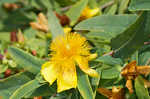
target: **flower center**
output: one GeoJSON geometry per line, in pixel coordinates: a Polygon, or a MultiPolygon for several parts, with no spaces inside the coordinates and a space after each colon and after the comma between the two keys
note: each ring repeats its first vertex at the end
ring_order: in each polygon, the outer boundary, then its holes
{"type": "Polygon", "coordinates": [[[65,48],[62,50],[62,57],[66,58],[70,58],[74,56],[76,52],[76,48],[74,48],[71,46],[69,45],[71,44],[65,44],[67,45],[63,47],[65,48]]]}

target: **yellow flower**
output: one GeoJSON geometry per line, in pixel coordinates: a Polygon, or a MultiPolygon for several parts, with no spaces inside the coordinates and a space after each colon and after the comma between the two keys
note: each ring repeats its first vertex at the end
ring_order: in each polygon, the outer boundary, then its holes
{"type": "Polygon", "coordinates": [[[81,20],[87,19],[92,17],[96,15],[100,12],[100,9],[98,8],[91,9],[87,6],[88,7],[85,7],[81,14],[80,19],[81,20]]]}
{"type": "Polygon", "coordinates": [[[64,33],[70,33],[72,29],[73,28],[68,27],[64,27],[64,33]]]}
{"type": "Polygon", "coordinates": [[[52,56],[49,62],[46,62],[46,63],[42,65],[41,74],[44,78],[44,79],[50,83],[50,86],[57,78],[57,92],[59,92],[73,88],[76,88],[77,84],[77,79],[76,68],[76,64],[78,64],[81,70],[87,74],[93,77],[97,77],[98,75],[98,73],[93,69],[89,68],[88,63],[89,60],[91,60],[91,58],[95,58],[92,56],[94,55],[89,53],[90,48],[87,43],[85,38],[80,35],[76,33],[67,33],[64,35],[62,35],[55,38],[52,42],[50,48],[52,51],[51,56],[52,56]]]}

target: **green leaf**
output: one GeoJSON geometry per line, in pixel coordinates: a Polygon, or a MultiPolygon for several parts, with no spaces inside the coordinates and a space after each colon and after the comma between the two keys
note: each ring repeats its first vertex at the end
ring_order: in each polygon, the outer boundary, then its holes
{"type": "Polygon", "coordinates": [[[136,94],[138,98],[139,99],[150,99],[150,98],[149,94],[148,89],[147,90],[144,86],[144,82],[142,77],[140,76],[138,76],[135,80],[135,86],[136,94]]]}
{"type": "MultiPolygon", "coordinates": [[[[123,80],[121,83],[116,83],[118,82],[118,78],[113,78],[115,79],[101,79],[100,84],[99,82],[99,87],[108,88],[108,89],[112,89],[113,86],[115,86],[118,87],[116,86],[124,87],[123,82],[124,84],[123,80]]],[[[120,82],[120,81],[119,80],[119,82],[120,82]]]]}
{"type": "MultiPolygon", "coordinates": [[[[48,9],[52,8],[52,4],[51,4],[50,0],[43,0],[45,1],[41,0],[40,0],[43,5],[48,9]]],[[[38,1],[36,0],[36,1],[34,0],[36,2],[38,1]]]]}
{"type": "Polygon", "coordinates": [[[10,40],[10,32],[0,32],[0,40],[9,42],[10,40]]]}
{"type": "Polygon", "coordinates": [[[136,96],[136,94],[134,93],[130,94],[132,93],[126,92],[125,95],[125,99],[137,99],[136,96]]]}
{"type": "Polygon", "coordinates": [[[50,86],[48,85],[50,84],[45,84],[43,85],[38,88],[34,90],[30,91],[31,92],[27,94],[23,97],[28,98],[32,98],[36,96],[50,96],[56,93],[56,87],[55,90],[52,86],[54,85],[50,86]]]}
{"type": "Polygon", "coordinates": [[[77,87],[81,95],[84,99],[93,99],[94,97],[93,91],[91,86],[90,83],[88,76],[89,75],[84,74],[79,68],[78,70],[78,83],[77,87]]]}
{"type": "Polygon", "coordinates": [[[13,59],[15,60],[17,64],[18,64],[24,69],[35,74],[40,72],[40,69],[43,62],[41,61],[43,60],[40,60],[33,56],[29,54],[18,48],[13,47],[9,47],[8,50],[8,51],[13,59]]]}
{"type": "Polygon", "coordinates": [[[88,2],[88,0],[80,0],[80,1],[76,3],[76,4],[71,7],[73,8],[70,8],[70,9],[66,14],[69,18],[71,21],[71,26],[73,26],[78,20],[78,19],[80,16],[83,10],[86,6],[88,2]]]}
{"type": "Polygon", "coordinates": [[[24,36],[27,40],[27,41],[31,39],[35,38],[38,31],[34,29],[33,30],[30,26],[30,28],[24,30],[24,36]]]}
{"type": "Polygon", "coordinates": [[[113,50],[116,50],[114,56],[114,57],[127,58],[130,56],[143,45],[144,45],[144,42],[148,40],[148,36],[150,35],[150,27],[149,29],[150,23],[150,12],[143,12],[139,17],[138,19],[137,17],[137,20],[133,25],[128,28],[122,33],[115,38],[113,39],[112,40],[111,47],[112,45],[113,50]],[[141,38],[142,36],[142,40],[141,38]]]}
{"type": "Polygon", "coordinates": [[[94,8],[98,7],[97,2],[96,0],[88,0],[88,5],[90,8],[94,8]]]}
{"type": "Polygon", "coordinates": [[[0,64],[0,73],[2,73],[6,71],[8,67],[8,65],[6,65],[0,64]]]}
{"type": "Polygon", "coordinates": [[[0,3],[0,5],[4,3],[15,3],[16,1],[20,1],[18,0],[1,0],[0,3]]]}
{"type": "Polygon", "coordinates": [[[129,8],[130,11],[138,11],[142,10],[145,11],[146,9],[146,11],[150,10],[150,0],[131,0],[131,2],[129,8]]]}
{"type": "Polygon", "coordinates": [[[33,21],[33,20],[31,16],[33,16],[33,12],[25,11],[23,9],[21,10],[22,9],[18,10],[20,9],[13,11],[13,13],[8,13],[6,17],[3,18],[3,20],[1,20],[2,24],[2,27],[0,27],[0,31],[8,31],[9,32],[13,30],[18,30],[19,28],[23,28],[27,25],[29,25],[29,22],[33,21]],[[15,18],[15,20],[12,20],[12,18],[15,18]]]}
{"type": "Polygon", "coordinates": [[[143,52],[139,57],[139,65],[144,65],[148,64],[149,66],[150,53],[148,50],[147,52],[143,52]]]}
{"type": "Polygon", "coordinates": [[[21,72],[23,73],[19,73],[14,75],[2,80],[0,80],[0,96],[2,96],[2,99],[11,99],[9,98],[15,90],[24,84],[29,81],[33,78],[33,75],[29,74],[31,73],[25,72],[21,72]]]}
{"type": "Polygon", "coordinates": [[[107,56],[103,56],[99,57],[96,59],[94,61],[102,63],[113,66],[116,65],[122,65],[123,63],[121,59],[119,58],[113,58],[112,56],[106,55],[107,56]]]}
{"type": "Polygon", "coordinates": [[[113,4],[115,5],[112,5],[110,9],[108,10],[107,14],[114,15],[115,15],[115,14],[117,10],[117,4],[113,4]]]}
{"type": "Polygon", "coordinates": [[[139,57],[137,58],[139,58],[138,65],[149,65],[150,63],[150,46],[149,45],[145,45],[140,49],[138,55],[139,53],[139,57]]]}
{"type": "Polygon", "coordinates": [[[59,21],[56,16],[50,8],[48,11],[48,27],[52,34],[52,38],[54,39],[55,37],[59,35],[63,35],[64,33],[64,31],[59,22],[59,21]]]}
{"type": "Polygon", "coordinates": [[[107,33],[113,37],[117,37],[115,36],[123,32],[124,31],[132,24],[136,21],[136,17],[138,16],[134,15],[100,15],[102,16],[97,16],[93,18],[91,18],[81,22],[77,25],[76,25],[74,29],[77,30],[86,30],[98,32],[103,32],[107,33]]]}
{"type": "Polygon", "coordinates": [[[38,88],[44,84],[41,84],[37,81],[39,80],[34,79],[36,80],[32,80],[26,83],[19,88],[11,95],[10,99],[20,99],[24,97],[25,95],[38,88]]]}
{"type": "Polygon", "coordinates": [[[123,14],[127,8],[130,0],[122,0],[119,7],[119,14],[123,14]]]}
{"type": "MultiPolygon", "coordinates": [[[[66,0],[55,0],[59,5],[65,7],[63,6],[68,6],[75,3],[76,2],[80,0],[68,0],[70,1],[66,0]]],[[[54,0],[50,0],[52,1],[54,0]]]]}
{"type": "Polygon", "coordinates": [[[113,79],[119,77],[120,73],[117,67],[116,66],[109,69],[103,70],[102,69],[101,78],[104,79],[113,79]]]}
{"type": "Polygon", "coordinates": [[[51,4],[50,0],[43,0],[45,1],[41,0],[29,0],[29,5],[38,9],[43,9],[41,10],[45,9],[43,10],[50,8],[52,8],[52,4],[51,4]]]}
{"type": "Polygon", "coordinates": [[[101,68],[97,68],[96,70],[100,75],[98,78],[94,78],[94,76],[91,80],[91,83],[94,95],[94,99],[95,99],[98,86],[101,78],[101,68]]]}
{"type": "Polygon", "coordinates": [[[113,37],[112,33],[101,32],[97,31],[98,32],[92,31],[90,33],[89,31],[86,35],[87,39],[88,39],[92,40],[91,39],[96,41],[94,42],[92,43],[96,43],[95,42],[101,40],[101,42],[110,43],[111,39],[112,37],[113,39],[113,37]]]}

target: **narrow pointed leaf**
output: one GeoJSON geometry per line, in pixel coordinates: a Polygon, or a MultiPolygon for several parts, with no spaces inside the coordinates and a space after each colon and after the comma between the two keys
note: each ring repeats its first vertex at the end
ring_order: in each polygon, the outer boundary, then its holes
{"type": "Polygon", "coordinates": [[[50,8],[48,11],[48,27],[52,34],[52,38],[54,39],[55,37],[59,35],[63,35],[64,33],[63,29],[60,24],[59,21],[56,16],[50,8]]]}
{"type": "MultiPolygon", "coordinates": [[[[94,95],[94,99],[95,99],[98,86],[100,82],[101,76],[100,76],[97,78],[93,78],[91,79],[91,83],[94,95]]],[[[101,68],[97,68],[96,71],[101,75],[101,68]]]]}
{"type": "Polygon", "coordinates": [[[120,5],[119,8],[119,14],[123,14],[127,8],[130,0],[122,0],[120,5]]]}
{"type": "Polygon", "coordinates": [[[36,89],[31,91],[23,97],[26,98],[31,98],[39,96],[48,96],[52,95],[56,93],[56,87],[55,89],[51,86],[48,85],[50,84],[45,84],[36,89]]]}
{"type": "Polygon", "coordinates": [[[89,80],[88,76],[85,74],[80,70],[79,69],[78,76],[78,85],[77,86],[80,93],[83,98],[84,99],[93,99],[94,97],[93,91],[91,86],[89,80]]]}
{"type": "Polygon", "coordinates": [[[19,88],[11,95],[10,99],[21,99],[22,98],[27,94],[38,88],[44,84],[41,84],[37,81],[39,80],[34,79],[36,80],[32,80],[23,85],[19,88]]]}
{"type": "Polygon", "coordinates": [[[27,53],[24,51],[18,48],[14,47],[10,47],[9,46],[8,51],[13,59],[15,60],[18,65],[19,63],[19,67],[20,66],[25,70],[31,72],[35,74],[40,72],[40,69],[43,62],[41,61],[43,60],[40,60],[33,56],[28,53],[27,53]]]}
{"type": "Polygon", "coordinates": [[[144,86],[144,82],[141,76],[140,76],[136,78],[135,81],[135,86],[136,94],[138,97],[138,99],[150,99],[150,98],[149,94],[148,89],[147,90],[144,86]]]}
{"type": "Polygon", "coordinates": [[[88,0],[80,0],[80,1],[76,3],[76,4],[71,7],[73,8],[69,8],[71,9],[66,13],[68,17],[69,17],[71,21],[71,25],[74,25],[78,20],[78,19],[80,16],[83,10],[87,4],[88,2],[88,0]]]}
{"type": "Polygon", "coordinates": [[[31,73],[25,72],[21,72],[23,73],[19,73],[14,75],[2,80],[0,80],[0,95],[2,98],[3,99],[11,99],[9,97],[11,96],[14,91],[18,88],[32,79],[32,75],[29,74],[31,73]]]}

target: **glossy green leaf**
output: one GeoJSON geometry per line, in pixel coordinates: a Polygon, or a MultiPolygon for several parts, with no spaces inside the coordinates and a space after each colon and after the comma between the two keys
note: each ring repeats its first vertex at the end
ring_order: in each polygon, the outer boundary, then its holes
{"type": "Polygon", "coordinates": [[[48,27],[52,34],[52,38],[54,39],[55,37],[59,35],[63,35],[64,33],[64,31],[59,22],[59,21],[56,16],[50,8],[48,11],[48,27]]]}
{"type": "Polygon", "coordinates": [[[88,2],[88,0],[80,0],[80,1],[76,3],[76,4],[71,7],[73,8],[70,8],[70,9],[66,14],[69,18],[71,21],[71,25],[74,25],[78,20],[78,19],[80,16],[83,10],[86,6],[88,2]]]}
{"type": "Polygon", "coordinates": [[[41,61],[43,60],[40,60],[26,52],[18,48],[13,47],[9,47],[8,51],[13,59],[15,60],[17,64],[18,64],[24,69],[35,74],[40,72],[40,69],[43,62],[41,61]]]}
{"type": "Polygon", "coordinates": [[[136,17],[138,16],[134,15],[100,15],[102,16],[97,16],[93,18],[91,18],[81,22],[77,25],[76,25],[74,29],[77,30],[86,30],[100,32],[104,32],[108,33],[114,37],[119,34],[126,30],[128,27],[136,21],[136,17]]]}
{"type": "Polygon", "coordinates": [[[29,74],[31,73],[25,72],[21,72],[23,73],[19,73],[14,75],[2,80],[0,80],[0,96],[2,96],[2,99],[11,99],[9,98],[15,90],[21,86],[29,81],[33,78],[33,75],[29,74]]]}
{"type": "Polygon", "coordinates": [[[115,57],[126,58],[130,56],[143,45],[146,40],[148,40],[148,36],[150,35],[150,27],[149,29],[150,21],[150,12],[143,12],[138,18],[136,22],[131,26],[128,28],[122,33],[115,38],[113,39],[112,40],[111,47],[112,45],[113,50],[117,50],[116,51],[114,55],[115,57]],[[141,38],[142,36],[142,40],[141,38]]]}
{"type": "Polygon", "coordinates": [[[10,99],[21,99],[22,98],[27,94],[38,88],[44,84],[41,84],[37,81],[39,80],[34,79],[36,80],[32,80],[28,82],[21,86],[20,85],[20,89],[19,87],[11,96],[10,99]]]}
{"type": "Polygon", "coordinates": [[[144,86],[144,82],[141,76],[138,76],[135,80],[135,86],[136,94],[138,98],[139,99],[150,99],[150,98],[149,94],[148,89],[147,90],[144,86]]]}
{"type": "Polygon", "coordinates": [[[91,39],[96,41],[94,43],[99,40],[101,40],[101,41],[106,43],[110,43],[110,42],[113,37],[112,33],[101,32],[97,31],[98,32],[94,31],[91,31],[86,34],[87,39],[88,39],[92,40],[91,39]]]}
{"type": "Polygon", "coordinates": [[[109,65],[113,66],[114,65],[122,65],[123,63],[121,59],[119,58],[113,58],[112,56],[106,55],[107,56],[103,56],[99,57],[95,60],[94,61],[103,63],[109,65]]]}
{"type": "Polygon", "coordinates": [[[78,70],[78,83],[77,87],[81,95],[84,99],[93,99],[94,97],[93,91],[89,80],[88,76],[80,70],[78,70]]]}
{"type": "Polygon", "coordinates": [[[144,10],[149,11],[150,9],[150,1],[148,0],[131,0],[130,7],[129,5],[129,10],[134,11],[139,11],[143,10],[146,11],[144,10]]]}
{"type": "Polygon", "coordinates": [[[103,70],[102,69],[101,78],[104,79],[111,79],[119,77],[120,73],[120,72],[116,66],[109,69],[103,70]]]}

